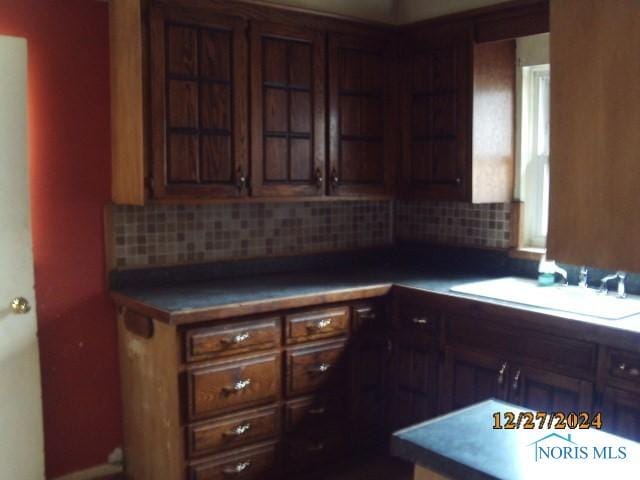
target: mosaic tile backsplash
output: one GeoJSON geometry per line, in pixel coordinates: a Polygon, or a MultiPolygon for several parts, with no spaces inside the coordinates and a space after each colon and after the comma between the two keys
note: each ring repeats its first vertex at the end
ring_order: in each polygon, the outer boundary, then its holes
{"type": "Polygon", "coordinates": [[[472,204],[456,202],[436,201],[396,201],[394,205],[394,222],[395,236],[396,240],[413,241],[422,241],[443,244],[490,248],[508,248],[510,244],[510,226],[511,204],[472,204]]]}
{"type": "Polygon", "coordinates": [[[113,205],[112,209],[114,262],[117,268],[180,264],[277,255],[301,254],[390,245],[392,241],[392,201],[346,201],[342,202],[269,203],[179,206],[173,205],[155,205],[140,207],[113,205]]]}

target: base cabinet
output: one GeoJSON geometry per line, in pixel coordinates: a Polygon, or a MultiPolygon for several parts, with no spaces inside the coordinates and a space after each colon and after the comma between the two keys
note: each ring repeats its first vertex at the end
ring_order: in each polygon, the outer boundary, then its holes
{"type": "Polygon", "coordinates": [[[603,424],[603,430],[607,431],[614,434],[640,441],[640,393],[622,390],[615,388],[607,387],[604,392],[602,404],[603,424]]]}

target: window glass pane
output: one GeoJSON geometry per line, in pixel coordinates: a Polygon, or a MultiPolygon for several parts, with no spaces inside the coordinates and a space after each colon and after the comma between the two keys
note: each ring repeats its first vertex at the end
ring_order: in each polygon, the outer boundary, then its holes
{"type": "Polygon", "coordinates": [[[537,123],[537,155],[549,156],[549,151],[549,97],[549,76],[548,72],[540,72],[537,76],[537,92],[538,96],[537,123]]]}

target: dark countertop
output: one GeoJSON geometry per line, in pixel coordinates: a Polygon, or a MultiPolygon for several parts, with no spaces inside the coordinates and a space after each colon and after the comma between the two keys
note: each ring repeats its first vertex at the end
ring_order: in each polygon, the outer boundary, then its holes
{"type": "Polygon", "coordinates": [[[315,305],[321,303],[345,301],[384,295],[395,285],[412,288],[438,295],[448,301],[462,300],[473,301],[472,308],[480,302],[482,307],[507,307],[529,315],[542,322],[561,321],[565,326],[582,327],[588,324],[590,333],[588,338],[594,340],[614,336],[614,346],[624,339],[625,345],[635,345],[636,341],[627,338],[629,333],[640,334],[640,316],[629,317],[621,320],[609,320],[451,292],[450,288],[456,285],[495,278],[496,274],[445,270],[423,266],[394,265],[388,263],[380,267],[355,266],[325,270],[245,275],[171,285],[129,286],[112,291],[112,296],[117,303],[170,323],[181,324],[315,305]]]}
{"type": "Polygon", "coordinates": [[[638,478],[640,444],[594,429],[581,430],[517,429],[494,429],[494,413],[511,411],[517,413],[524,411],[521,407],[492,399],[399,431],[392,436],[391,445],[392,454],[452,479],[477,480],[497,479],[514,480],[556,478],[613,478],[621,480],[638,478]],[[544,454],[555,447],[569,447],[571,454],[582,448],[580,455],[587,458],[570,460],[545,458],[544,454]],[[626,449],[627,459],[595,459],[594,447],[600,449],[604,446],[610,447],[617,456],[620,445],[626,449]]]}

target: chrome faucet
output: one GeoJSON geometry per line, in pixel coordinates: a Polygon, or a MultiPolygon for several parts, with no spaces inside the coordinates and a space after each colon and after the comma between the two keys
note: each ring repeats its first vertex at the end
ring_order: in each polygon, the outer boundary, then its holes
{"type": "Polygon", "coordinates": [[[608,293],[607,282],[614,279],[618,279],[617,293],[616,298],[626,298],[625,285],[626,273],[622,271],[618,271],[614,274],[608,275],[601,279],[601,284],[599,289],[599,293],[606,295],[608,293]]]}
{"type": "Polygon", "coordinates": [[[568,284],[568,271],[556,265],[554,273],[556,273],[560,275],[562,279],[561,286],[567,286],[568,284]]]}
{"type": "Polygon", "coordinates": [[[588,269],[585,265],[580,268],[578,286],[582,288],[588,288],[588,269]]]}

